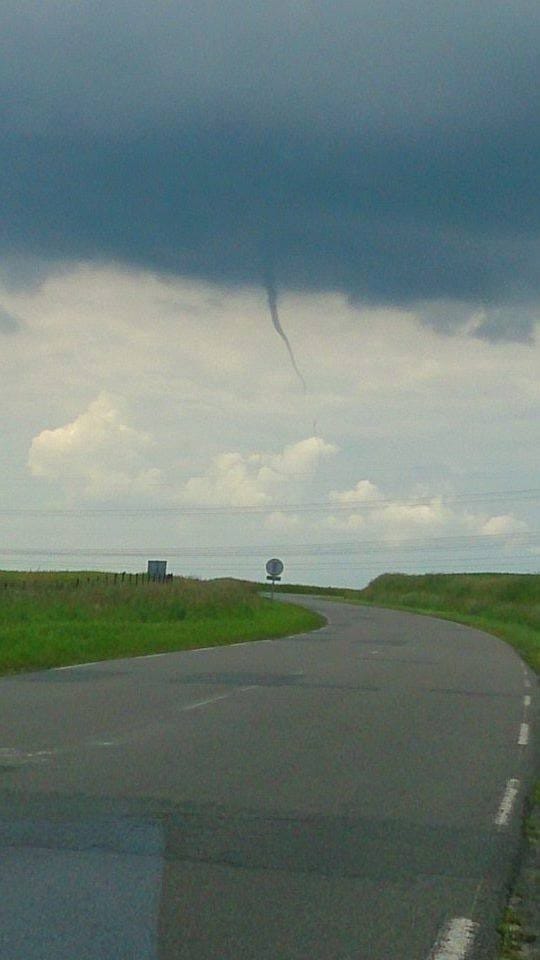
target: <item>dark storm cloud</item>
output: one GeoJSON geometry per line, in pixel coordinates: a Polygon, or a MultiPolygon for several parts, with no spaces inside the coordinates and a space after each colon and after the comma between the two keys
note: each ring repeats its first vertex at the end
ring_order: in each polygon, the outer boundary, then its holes
{"type": "Polygon", "coordinates": [[[476,332],[491,339],[528,339],[535,319],[534,304],[540,297],[539,70],[540,8],[536,2],[383,0],[300,0],[267,4],[243,0],[107,3],[4,0],[0,21],[4,49],[0,69],[3,96],[1,200],[7,225],[2,242],[4,255],[22,261],[113,260],[165,272],[186,274],[229,284],[264,284],[268,269],[263,251],[272,248],[272,266],[280,288],[343,291],[356,302],[416,306],[427,322],[450,332],[480,309],[485,319],[476,332]]]}

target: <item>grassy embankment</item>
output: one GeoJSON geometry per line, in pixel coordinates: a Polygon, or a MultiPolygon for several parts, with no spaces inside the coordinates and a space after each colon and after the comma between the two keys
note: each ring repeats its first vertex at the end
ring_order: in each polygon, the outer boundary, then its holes
{"type": "Polygon", "coordinates": [[[498,636],[512,644],[535,671],[540,673],[540,575],[479,573],[475,574],[436,574],[416,575],[386,574],[378,577],[362,590],[310,587],[303,585],[288,585],[279,589],[289,592],[318,594],[359,603],[368,603],[435,615],[472,625],[498,636]]]}
{"type": "Polygon", "coordinates": [[[255,640],[301,632],[322,625],[322,618],[302,608],[270,602],[258,596],[256,585],[234,580],[199,581],[180,577],[166,583],[149,583],[112,574],[80,573],[26,573],[0,572],[0,673],[46,668],[83,662],[255,640]]]}

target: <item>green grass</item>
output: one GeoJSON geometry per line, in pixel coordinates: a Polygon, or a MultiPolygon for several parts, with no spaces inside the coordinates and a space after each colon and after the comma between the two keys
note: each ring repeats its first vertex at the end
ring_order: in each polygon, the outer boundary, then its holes
{"type": "Polygon", "coordinates": [[[269,602],[258,595],[256,585],[232,579],[208,581],[180,578],[163,584],[142,582],[112,574],[78,573],[33,574],[0,572],[0,672],[5,673],[99,660],[231,643],[297,633],[320,626],[323,621],[318,615],[298,607],[269,602]]]}
{"type": "Polygon", "coordinates": [[[500,937],[499,951],[499,956],[500,960],[521,960],[524,956],[522,949],[523,942],[527,942],[527,938],[523,928],[521,918],[516,910],[509,906],[505,910],[501,921],[497,929],[500,937]]]}

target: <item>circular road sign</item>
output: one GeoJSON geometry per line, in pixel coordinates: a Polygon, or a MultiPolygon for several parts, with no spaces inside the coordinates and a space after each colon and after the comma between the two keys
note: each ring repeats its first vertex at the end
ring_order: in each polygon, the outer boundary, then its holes
{"type": "Polygon", "coordinates": [[[284,566],[281,560],[277,558],[273,558],[268,560],[266,564],[266,571],[269,577],[279,577],[284,569],[284,566]]]}

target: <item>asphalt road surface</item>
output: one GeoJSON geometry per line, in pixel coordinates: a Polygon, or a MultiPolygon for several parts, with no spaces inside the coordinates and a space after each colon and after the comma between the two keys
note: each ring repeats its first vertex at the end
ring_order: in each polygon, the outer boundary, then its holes
{"type": "Polygon", "coordinates": [[[456,960],[494,957],[495,925],[518,851],[520,812],[534,770],[530,726],[536,699],[535,680],[511,648],[493,637],[454,623],[403,613],[302,598],[303,603],[324,613],[329,622],[322,630],[285,639],[60,669],[0,679],[0,957],[4,960],[456,960]]]}

